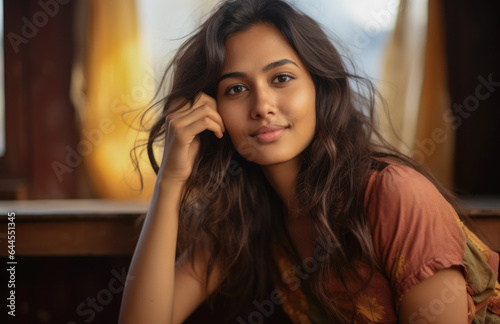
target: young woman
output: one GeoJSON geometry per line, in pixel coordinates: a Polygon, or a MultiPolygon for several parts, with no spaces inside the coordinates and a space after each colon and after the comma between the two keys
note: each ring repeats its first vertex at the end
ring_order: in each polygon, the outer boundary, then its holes
{"type": "Polygon", "coordinates": [[[151,130],[147,147],[152,165],[158,175],[155,191],[129,271],[133,279],[125,287],[120,318],[120,323],[182,323],[208,296],[228,295],[226,311],[239,312],[245,300],[253,300],[254,312],[229,319],[233,323],[258,323],[280,305],[293,323],[482,323],[500,323],[499,288],[495,288],[499,256],[487,248],[464,226],[455,212],[458,208],[451,195],[410,159],[392,150],[377,133],[374,121],[374,89],[368,81],[347,72],[341,57],[317,23],[282,0],[231,0],[223,3],[179,50],[170,68],[173,73],[172,87],[162,103],[163,110],[151,130]],[[164,139],[164,153],[159,167],[153,153],[153,145],[164,139]],[[364,97],[354,91],[353,86],[363,86],[369,95],[364,97]]]}

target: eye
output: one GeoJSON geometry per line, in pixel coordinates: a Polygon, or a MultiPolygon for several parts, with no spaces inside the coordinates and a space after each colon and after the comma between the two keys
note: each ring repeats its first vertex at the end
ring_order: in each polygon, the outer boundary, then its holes
{"type": "Polygon", "coordinates": [[[289,74],[280,74],[274,78],[272,83],[277,83],[277,84],[281,83],[285,83],[295,78],[293,75],[289,74]]]}
{"type": "Polygon", "coordinates": [[[227,89],[225,94],[232,95],[238,94],[246,90],[247,88],[245,86],[241,85],[237,85],[230,87],[227,89]]]}

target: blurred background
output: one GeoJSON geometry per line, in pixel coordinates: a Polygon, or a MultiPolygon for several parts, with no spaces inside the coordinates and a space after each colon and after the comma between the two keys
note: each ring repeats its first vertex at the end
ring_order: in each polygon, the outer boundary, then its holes
{"type": "MultiPolygon", "coordinates": [[[[0,254],[7,263],[9,245],[15,245],[16,278],[16,318],[7,315],[5,303],[0,306],[0,323],[116,323],[127,268],[140,230],[139,218],[146,212],[156,178],[145,154],[139,158],[144,186],[130,160],[130,150],[144,139],[145,132],[138,130],[141,113],[150,105],[158,88],[166,66],[178,47],[220,0],[3,0],[0,7],[3,42],[0,64],[0,254]],[[16,227],[15,243],[7,236],[8,224],[13,221],[16,227]],[[10,222],[8,213],[16,215],[10,222]]],[[[500,250],[500,21],[496,18],[500,4],[492,0],[289,0],[320,23],[348,62],[348,68],[372,80],[386,100],[386,105],[379,104],[381,129],[391,143],[424,165],[442,182],[459,196],[478,234],[496,251],[500,250]]],[[[1,295],[8,294],[6,270],[2,270],[1,295]]],[[[206,310],[200,309],[190,321],[196,323],[201,315],[207,323],[206,310]]]]}

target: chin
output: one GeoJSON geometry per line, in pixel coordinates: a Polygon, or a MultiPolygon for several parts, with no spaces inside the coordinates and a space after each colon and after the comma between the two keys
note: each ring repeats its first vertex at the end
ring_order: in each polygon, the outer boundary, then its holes
{"type": "Polygon", "coordinates": [[[284,145],[290,143],[282,142],[278,142],[266,145],[257,145],[250,141],[240,141],[235,147],[240,155],[247,160],[261,166],[268,166],[282,164],[297,159],[301,152],[305,149],[306,145],[284,145]]]}
{"type": "Polygon", "coordinates": [[[288,155],[284,156],[279,154],[274,154],[270,153],[272,154],[261,155],[259,154],[252,159],[248,159],[252,162],[261,166],[268,166],[277,165],[289,162],[297,157],[296,155],[288,155]]]}

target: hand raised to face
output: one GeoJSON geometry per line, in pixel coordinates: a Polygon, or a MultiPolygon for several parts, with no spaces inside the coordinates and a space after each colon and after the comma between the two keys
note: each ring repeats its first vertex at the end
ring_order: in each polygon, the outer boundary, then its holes
{"type": "Polygon", "coordinates": [[[195,100],[194,104],[188,103],[166,116],[166,138],[163,159],[158,176],[166,179],[178,181],[183,183],[187,180],[192,171],[194,161],[200,145],[199,134],[206,130],[212,131],[218,138],[222,138],[225,130],[223,122],[221,117],[217,111],[216,100],[204,93],[200,93],[195,100]]]}

